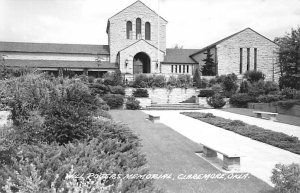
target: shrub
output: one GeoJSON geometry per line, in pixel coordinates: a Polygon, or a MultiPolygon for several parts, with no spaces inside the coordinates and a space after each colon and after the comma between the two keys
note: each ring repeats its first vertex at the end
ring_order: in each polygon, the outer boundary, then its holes
{"type": "Polygon", "coordinates": [[[98,94],[99,96],[103,96],[105,94],[109,93],[110,90],[108,86],[107,86],[103,84],[96,83],[92,84],[89,84],[89,87],[92,95],[96,95],[98,94]]]}
{"type": "Polygon", "coordinates": [[[177,81],[177,86],[180,87],[187,88],[192,86],[191,77],[189,74],[180,74],[179,76],[178,74],[177,81]]]}
{"type": "Polygon", "coordinates": [[[213,85],[217,84],[217,79],[215,78],[213,78],[209,80],[208,87],[212,87],[213,85]]]}
{"type": "Polygon", "coordinates": [[[267,103],[276,102],[282,100],[282,96],[280,95],[273,95],[269,94],[271,95],[262,95],[257,98],[257,101],[260,103],[267,103]]]}
{"type": "Polygon", "coordinates": [[[258,82],[254,82],[249,85],[248,89],[248,93],[250,96],[257,97],[260,95],[264,95],[265,93],[265,84],[264,80],[259,80],[258,82]]]}
{"type": "Polygon", "coordinates": [[[208,80],[206,78],[202,78],[201,81],[201,83],[199,88],[207,88],[208,86],[208,80]]]}
{"type": "Polygon", "coordinates": [[[248,90],[249,84],[248,82],[244,80],[244,81],[241,82],[240,85],[239,93],[248,93],[248,92],[249,88],[248,90]]]}
{"type": "Polygon", "coordinates": [[[221,85],[220,84],[216,84],[212,86],[211,89],[216,93],[222,93],[223,89],[221,85]]]}
{"type": "Polygon", "coordinates": [[[104,81],[103,81],[105,85],[115,86],[122,85],[123,85],[123,78],[120,70],[116,70],[116,72],[109,72],[105,73],[103,77],[104,81]]]}
{"type": "Polygon", "coordinates": [[[88,82],[90,83],[94,83],[95,81],[95,77],[91,76],[88,77],[88,82]]]}
{"type": "Polygon", "coordinates": [[[283,88],[290,87],[288,88],[293,88],[299,90],[300,90],[300,76],[294,75],[284,75],[279,78],[279,85],[281,89],[283,88]]]}
{"type": "Polygon", "coordinates": [[[297,104],[300,105],[300,101],[299,100],[289,99],[291,100],[278,101],[277,104],[278,106],[284,109],[289,109],[293,107],[293,106],[297,104]]]}
{"type": "Polygon", "coordinates": [[[260,71],[253,70],[251,71],[247,71],[244,75],[243,77],[249,81],[250,83],[257,82],[260,80],[264,80],[265,78],[265,74],[260,71]]]}
{"type": "Polygon", "coordinates": [[[146,89],[135,89],[137,90],[133,91],[133,96],[136,97],[146,98],[149,97],[148,90],[146,89]]]}
{"type": "Polygon", "coordinates": [[[95,114],[95,117],[99,117],[100,116],[108,119],[112,119],[112,118],[108,111],[99,109],[95,114]]]}
{"type": "Polygon", "coordinates": [[[207,101],[208,105],[209,105],[214,108],[223,108],[221,107],[225,106],[226,103],[221,95],[217,94],[213,96],[208,98],[207,101]]]}
{"type": "Polygon", "coordinates": [[[107,94],[103,96],[102,99],[107,102],[108,106],[112,109],[116,109],[122,107],[122,106],[124,102],[123,96],[118,94],[107,94]]]}
{"type": "Polygon", "coordinates": [[[201,73],[199,67],[195,69],[193,76],[193,83],[195,87],[200,88],[201,88],[201,84],[202,86],[201,81],[201,73]]]}
{"type": "Polygon", "coordinates": [[[229,101],[231,105],[235,106],[236,107],[246,108],[248,103],[255,102],[256,102],[256,99],[253,97],[252,97],[245,93],[238,93],[236,94],[235,94],[231,96],[229,101]]]}
{"type": "Polygon", "coordinates": [[[157,87],[162,88],[166,86],[166,79],[164,75],[156,75],[152,77],[154,78],[152,85],[151,83],[152,88],[153,87],[157,87]]]}
{"type": "Polygon", "coordinates": [[[126,95],[125,94],[125,89],[121,86],[110,86],[109,88],[111,93],[114,94],[126,95]]]}
{"type": "Polygon", "coordinates": [[[139,74],[134,77],[133,85],[131,85],[135,88],[145,88],[149,87],[148,80],[148,79],[147,75],[143,74],[139,74]]]}
{"type": "Polygon", "coordinates": [[[285,97],[283,98],[290,99],[295,99],[297,94],[297,90],[292,88],[286,87],[288,88],[284,88],[281,90],[281,94],[285,97]]]}
{"type": "Polygon", "coordinates": [[[132,110],[140,109],[140,104],[139,106],[140,102],[138,101],[133,97],[128,97],[126,103],[126,108],[132,110]]]}
{"type": "Polygon", "coordinates": [[[295,163],[289,165],[277,164],[276,164],[274,169],[272,171],[271,182],[275,185],[274,190],[279,193],[284,193],[282,192],[291,193],[296,193],[300,192],[300,165],[298,164],[293,164],[295,163]]]}
{"type": "Polygon", "coordinates": [[[212,97],[215,93],[215,91],[208,89],[203,89],[205,90],[200,90],[200,92],[198,96],[199,97],[212,97]]]}
{"type": "Polygon", "coordinates": [[[168,80],[167,85],[170,86],[177,87],[177,78],[174,76],[170,76],[168,80]]]}
{"type": "Polygon", "coordinates": [[[279,86],[276,82],[270,81],[266,81],[264,85],[264,90],[266,95],[267,94],[274,93],[279,91],[279,86]]]}

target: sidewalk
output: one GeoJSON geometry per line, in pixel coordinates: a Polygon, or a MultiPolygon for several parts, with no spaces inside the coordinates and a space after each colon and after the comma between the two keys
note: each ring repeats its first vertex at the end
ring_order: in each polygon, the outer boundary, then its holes
{"type": "MultiPolygon", "coordinates": [[[[160,116],[161,123],[162,123],[170,127],[179,133],[197,143],[205,143],[221,145],[225,148],[236,150],[246,157],[241,157],[241,170],[244,172],[248,172],[261,179],[271,185],[273,185],[270,180],[272,170],[277,163],[287,164],[300,162],[300,155],[295,154],[251,139],[226,130],[192,118],[180,114],[181,111],[148,111],[160,116]]],[[[240,117],[228,112],[221,112],[217,110],[196,110],[196,112],[211,112],[218,116],[220,116],[235,119],[239,119],[240,117]]],[[[276,122],[267,127],[275,126],[273,128],[278,128],[281,124],[276,122]]],[[[252,118],[255,120],[250,120],[255,122],[257,118],[252,118]]],[[[264,125],[259,125],[262,126],[267,125],[265,122],[264,125]]],[[[241,119],[245,119],[242,116],[241,119]]],[[[266,121],[265,119],[260,121],[266,121]]]]}

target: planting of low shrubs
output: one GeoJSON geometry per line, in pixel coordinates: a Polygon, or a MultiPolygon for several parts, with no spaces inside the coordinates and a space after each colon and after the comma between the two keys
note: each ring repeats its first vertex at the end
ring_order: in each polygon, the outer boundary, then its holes
{"type": "Polygon", "coordinates": [[[139,74],[135,76],[132,85],[135,88],[145,88],[149,87],[148,80],[148,79],[147,75],[143,74],[139,74]]]}
{"type": "Polygon", "coordinates": [[[249,85],[248,89],[248,93],[250,96],[257,97],[260,95],[264,95],[265,93],[265,84],[264,80],[260,79],[262,80],[260,80],[256,82],[254,82],[250,84],[249,85]]]}
{"type": "Polygon", "coordinates": [[[300,155],[300,142],[298,138],[293,136],[290,136],[286,134],[265,129],[254,125],[250,125],[243,122],[229,119],[225,119],[217,116],[213,117],[211,115],[207,116],[206,113],[192,112],[182,112],[181,114],[197,119],[216,126],[239,134],[261,142],[280,148],[300,155]]]}
{"type": "Polygon", "coordinates": [[[200,90],[198,97],[212,97],[215,93],[215,91],[210,89],[202,89],[204,90],[200,90]]]}
{"type": "Polygon", "coordinates": [[[282,108],[287,110],[291,108],[295,105],[300,105],[300,100],[290,99],[291,100],[287,100],[279,101],[278,100],[277,105],[282,108]]]}
{"type": "Polygon", "coordinates": [[[276,102],[281,100],[284,98],[280,95],[274,95],[268,94],[270,95],[262,95],[257,98],[257,101],[260,103],[267,103],[276,102]]]}
{"type": "Polygon", "coordinates": [[[267,95],[271,93],[275,93],[279,91],[279,85],[276,83],[272,81],[266,81],[264,85],[264,90],[266,95],[267,95]]]}
{"type": "Polygon", "coordinates": [[[214,96],[208,98],[207,101],[208,105],[209,105],[214,108],[223,108],[221,107],[225,106],[226,103],[222,96],[220,94],[217,94],[213,95],[214,96]]]}
{"type": "Polygon", "coordinates": [[[299,90],[300,90],[300,76],[298,75],[284,75],[279,78],[279,84],[280,88],[288,88],[286,87],[293,88],[299,90]]]}
{"type": "Polygon", "coordinates": [[[133,96],[136,97],[145,98],[149,97],[148,90],[146,89],[137,89],[133,91],[133,96]]]}
{"type": "Polygon", "coordinates": [[[177,78],[174,76],[170,76],[167,83],[168,86],[177,87],[177,78]]]}
{"type": "Polygon", "coordinates": [[[166,79],[164,75],[157,75],[153,76],[153,84],[152,82],[151,87],[155,87],[162,88],[166,86],[166,79]]]}
{"type": "Polygon", "coordinates": [[[92,95],[97,95],[102,96],[109,93],[110,90],[109,87],[103,84],[97,83],[93,83],[95,84],[89,84],[89,87],[92,95]]]}
{"type": "Polygon", "coordinates": [[[249,91],[248,86],[249,88],[249,83],[248,82],[244,80],[244,82],[243,80],[240,84],[239,93],[248,93],[248,89],[249,91]]]}
{"type": "Polygon", "coordinates": [[[208,87],[212,87],[213,85],[217,84],[217,79],[216,78],[212,78],[209,80],[208,87]]]}
{"type": "Polygon", "coordinates": [[[110,93],[115,94],[125,95],[125,89],[121,86],[110,86],[109,89],[110,89],[110,93]]]}
{"type": "Polygon", "coordinates": [[[247,95],[249,94],[243,93],[238,93],[236,94],[235,94],[231,96],[229,101],[231,105],[236,106],[234,107],[247,108],[248,103],[258,102],[257,101],[254,97],[247,95]]]}
{"type": "Polygon", "coordinates": [[[103,81],[105,85],[115,86],[122,85],[123,85],[123,78],[120,70],[116,70],[115,72],[108,72],[104,74],[103,79],[104,79],[103,81]]]}
{"type": "Polygon", "coordinates": [[[288,88],[283,88],[281,91],[281,93],[284,97],[286,99],[295,99],[297,95],[297,90],[292,88],[286,87],[288,88]]]}
{"type": "Polygon", "coordinates": [[[128,97],[126,103],[126,109],[135,110],[136,110],[141,108],[139,104],[141,103],[138,101],[133,97],[128,97]]]}
{"type": "Polygon", "coordinates": [[[252,70],[251,71],[247,71],[244,75],[244,78],[248,80],[250,83],[257,82],[260,80],[264,80],[265,78],[265,74],[260,71],[252,70]]]}
{"type": "Polygon", "coordinates": [[[105,102],[106,100],[106,102],[111,109],[116,109],[122,107],[122,106],[124,102],[123,96],[118,94],[107,94],[102,97],[102,98],[105,102]]]}
{"type": "Polygon", "coordinates": [[[275,185],[274,189],[275,193],[296,193],[300,192],[300,165],[298,164],[292,163],[294,164],[286,165],[280,164],[276,164],[274,169],[272,171],[271,182],[275,185]]]}
{"type": "Polygon", "coordinates": [[[192,82],[191,77],[189,74],[180,74],[179,76],[178,74],[177,81],[177,86],[183,88],[187,88],[192,86],[192,82]]]}

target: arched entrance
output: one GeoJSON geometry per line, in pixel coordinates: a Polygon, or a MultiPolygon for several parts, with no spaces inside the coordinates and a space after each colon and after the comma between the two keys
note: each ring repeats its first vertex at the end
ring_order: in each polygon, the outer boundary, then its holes
{"type": "Polygon", "coordinates": [[[134,57],[133,64],[133,72],[134,74],[143,73],[150,73],[151,71],[150,65],[151,63],[150,58],[147,54],[143,52],[141,52],[137,53],[134,57]]]}

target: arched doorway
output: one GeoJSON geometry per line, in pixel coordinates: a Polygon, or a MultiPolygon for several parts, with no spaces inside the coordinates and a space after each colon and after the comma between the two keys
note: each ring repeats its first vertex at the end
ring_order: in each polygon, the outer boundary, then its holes
{"type": "Polygon", "coordinates": [[[151,71],[150,65],[151,63],[150,58],[147,54],[143,52],[141,52],[137,53],[134,57],[133,64],[133,72],[134,74],[143,73],[150,73],[151,71]]]}

